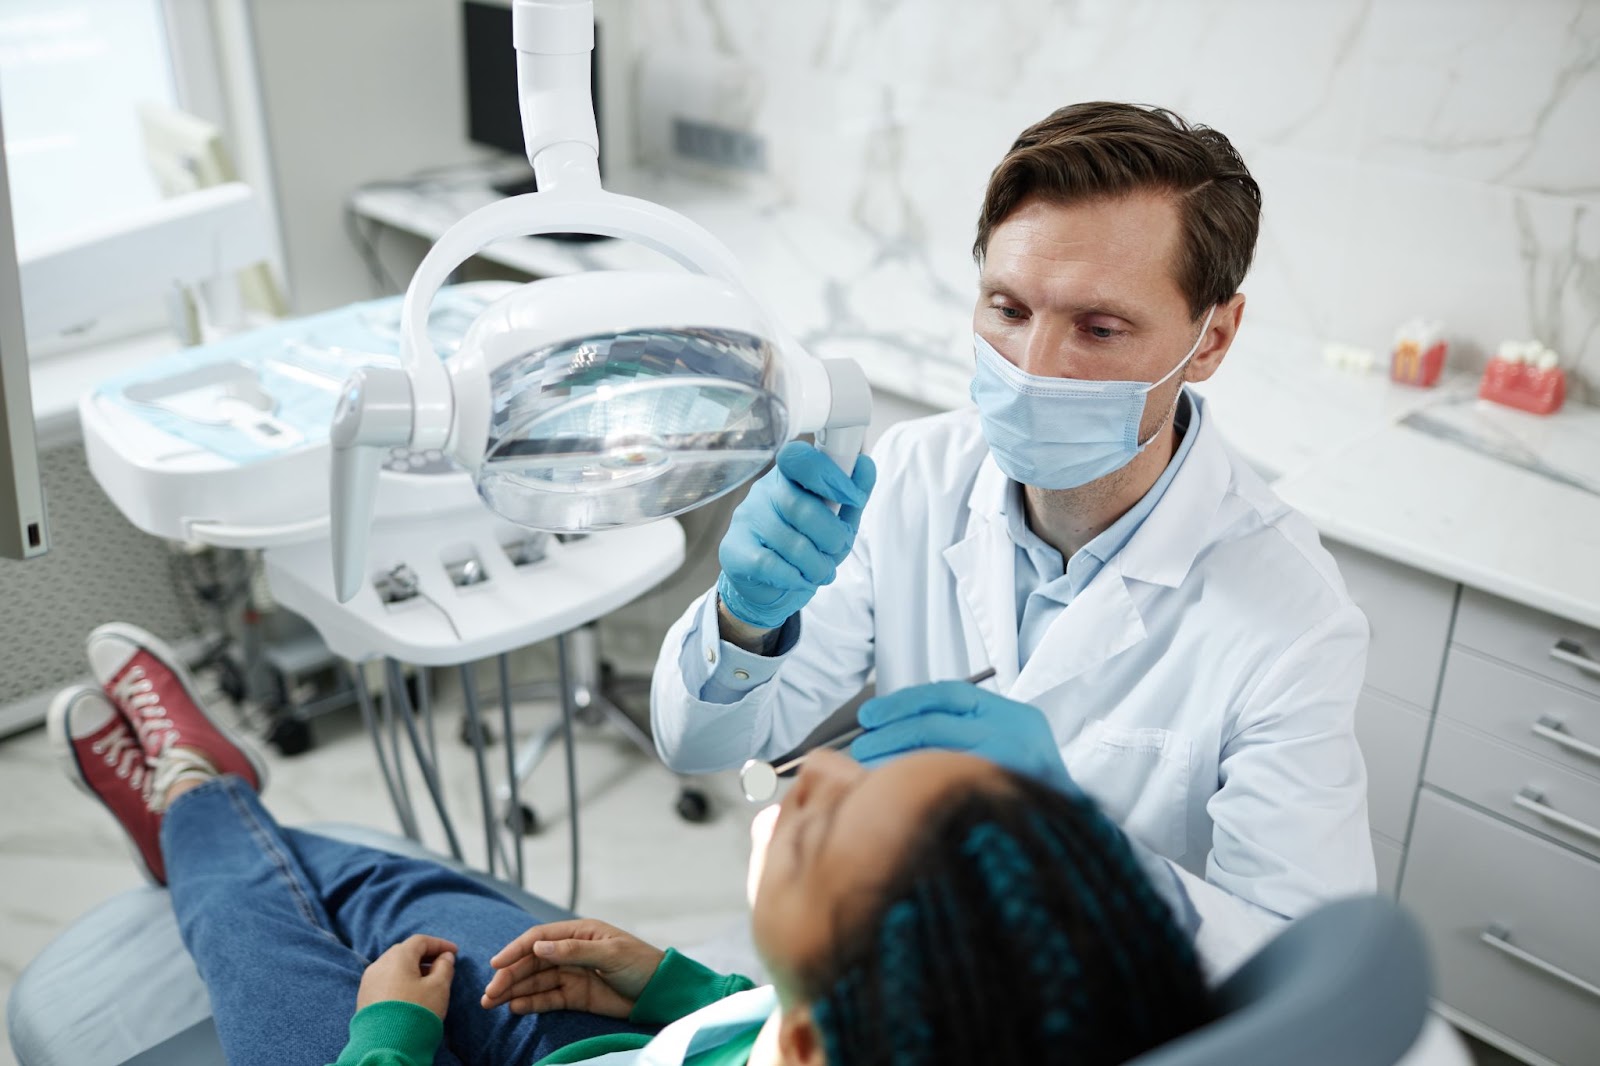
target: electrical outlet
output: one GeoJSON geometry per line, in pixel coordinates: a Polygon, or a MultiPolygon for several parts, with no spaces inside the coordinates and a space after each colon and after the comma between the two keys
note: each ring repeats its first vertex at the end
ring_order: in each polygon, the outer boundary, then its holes
{"type": "Polygon", "coordinates": [[[640,60],[636,89],[637,150],[640,161],[648,166],[660,166],[715,181],[768,171],[768,148],[764,137],[757,131],[762,129],[762,74],[751,65],[719,56],[646,53],[640,60]]]}
{"type": "Polygon", "coordinates": [[[757,134],[704,121],[675,117],[672,121],[673,152],[685,158],[725,168],[757,172],[766,171],[765,140],[757,134]]]}

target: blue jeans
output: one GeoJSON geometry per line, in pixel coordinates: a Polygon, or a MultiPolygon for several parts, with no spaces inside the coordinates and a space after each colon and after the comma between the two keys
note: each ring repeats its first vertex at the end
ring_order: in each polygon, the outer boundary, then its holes
{"type": "Polygon", "coordinates": [[[492,973],[488,959],[536,921],[513,902],[440,864],[396,855],[278,826],[243,780],[228,775],[181,794],[168,811],[160,834],[170,891],[183,939],[208,989],[217,1029],[229,1066],[321,1066],[335,1061],[345,1044],[363,970],[381,952],[416,932],[449,938],[460,946],[437,1066],[484,1063],[525,1066],[574,1041],[607,1033],[656,1031],[576,1011],[514,1016],[505,1008],[483,1010],[478,1001],[492,973]]]}

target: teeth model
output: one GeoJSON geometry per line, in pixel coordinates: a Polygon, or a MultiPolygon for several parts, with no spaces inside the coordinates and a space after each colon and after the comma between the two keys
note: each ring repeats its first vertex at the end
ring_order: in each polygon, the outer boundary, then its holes
{"type": "Polygon", "coordinates": [[[1546,415],[1558,411],[1564,402],[1566,387],[1565,377],[1558,354],[1537,340],[1517,341],[1508,340],[1501,343],[1486,367],[1479,389],[1480,398],[1535,414],[1546,415]]]}
{"type": "Polygon", "coordinates": [[[1324,361],[1329,365],[1337,369],[1358,373],[1368,373],[1377,362],[1375,353],[1370,349],[1357,346],[1330,342],[1323,346],[1322,353],[1324,361]]]}
{"type": "Polygon", "coordinates": [[[1433,387],[1441,377],[1448,352],[1448,343],[1444,336],[1442,323],[1418,318],[1405,323],[1396,331],[1390,366],[1390,378],[1396,382],[1423,387],[1433,387]]]}

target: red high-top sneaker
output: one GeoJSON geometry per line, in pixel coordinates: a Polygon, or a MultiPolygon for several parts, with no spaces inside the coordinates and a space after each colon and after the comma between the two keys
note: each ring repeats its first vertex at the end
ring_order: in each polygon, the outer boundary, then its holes
{"type": "Polygon", "coordinates": [[[243,739],[205,708],[182,661],[160,639],[138,627],[127,623],[109,623],[95,629],[87,640],[87,652],[95,675],[111,700],[133,726],[143,750],[152,763],[170,746],[179,745],[204,752],[219,772],[239,774],[258,793],[264,789],[267,775],[264,761],[243,739]]]}
{"type": "Polygon", "coordinates": [[[146,878],[165,885],[165,872],[159,844],[161,816],[148,808],[150,769],[146,755],[129,724],[100,690],[87,686],[80,686],[59,692],[49,707],[47,723],[50,740],[59,760],[74,783],[106,807],[126,832],[135,858],[146,878]]]}

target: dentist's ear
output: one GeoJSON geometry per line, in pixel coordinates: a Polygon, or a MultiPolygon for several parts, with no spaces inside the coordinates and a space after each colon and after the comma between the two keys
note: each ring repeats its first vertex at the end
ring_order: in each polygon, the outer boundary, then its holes
{"type": "Polygon", "coordinates": [[[784,1009],[778,1036],[779,1059],[783,1066],[825,1066],[826,1058],[822,1037],[809,1008],[804,1005],[784,1009]]]}
{"type": "Polygon", "coordinates": [[[1185,382],[1198,382],[1207,380],[1215,373],[1232,345],[1240,325],[1245,304],[1245,294],[1237,293],[1231,298],[1215,306],[1207,330],[1208,336],[1202,340],[1199,347],[1182,375],[1185,382]]]}

